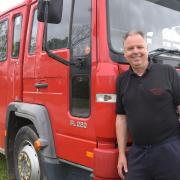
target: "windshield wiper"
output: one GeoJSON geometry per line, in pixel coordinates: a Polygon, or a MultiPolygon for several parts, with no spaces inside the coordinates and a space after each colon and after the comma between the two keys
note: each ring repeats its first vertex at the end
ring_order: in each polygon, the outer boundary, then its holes
{"type": "Polygon", "coordinates": [[[150,60],[153,60],[155,57],[163,54],[176,55],[180,56],[180,50],[176,49],[169,49],[159,48],[154,50],[153,50],[149,52],[149,56],[150,60]]]}

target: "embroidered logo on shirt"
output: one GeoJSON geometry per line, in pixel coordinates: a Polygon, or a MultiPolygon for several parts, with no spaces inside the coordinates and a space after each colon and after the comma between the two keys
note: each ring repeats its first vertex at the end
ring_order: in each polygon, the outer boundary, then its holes
{"type": "Polygon", "coordinates": [[[157,95],[162,95],[164,92],[164,90],[160,88],[154,88],[149,90],[152,94],[157,95]]]}

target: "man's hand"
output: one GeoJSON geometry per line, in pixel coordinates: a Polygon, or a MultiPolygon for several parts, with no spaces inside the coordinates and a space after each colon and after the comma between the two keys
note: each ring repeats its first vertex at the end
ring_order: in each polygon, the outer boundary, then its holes
{"type": "Polygon", "coordinates": [[[117,169],[118,167],[118,173],[122,180],[126,179],[125,178],[125,173],[129,172],[128,171],[127,165],[127,161],[125,155],[119,155],[117,169]]]}

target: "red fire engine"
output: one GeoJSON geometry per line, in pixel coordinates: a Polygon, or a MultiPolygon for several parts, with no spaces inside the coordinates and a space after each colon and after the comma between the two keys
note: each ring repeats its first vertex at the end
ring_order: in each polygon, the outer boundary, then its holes
{"type": "MultiPolygon", "coordinates": [[[[123,54],[123,37],[126,32],[133,29],[140,30],[145,33],[150,50],[160,48],[173,48],[180,49],[180,3],[175,0],[170,1],[152,0],[54,0],[49,1],[25,0],[24,2],[0,15],[0,152],[6,155],[9,175],[10,179],[25,180],[53,180],[57,179],[68,180],[113,180],[118,179],[117,166],[118,152],[115,133],[115,83],[117,75],[127,70],[128,66],[123,54]]],[[[166,61],[176,67],[178,60],[173,56],[174,61],[166,61]]]]}

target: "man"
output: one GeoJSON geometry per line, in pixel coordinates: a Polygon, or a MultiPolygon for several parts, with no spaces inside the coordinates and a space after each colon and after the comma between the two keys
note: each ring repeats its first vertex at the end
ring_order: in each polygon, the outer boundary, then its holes
{"type": "Polygon", "coordinates": [[[142,32],[128,32],[124,39],[124,55],[130,65],[129,70],[122,74],[117,79],[117,104],[116,111],[117,115],[116,120],[116,130],[119,152],[118,166],[117,166],[120,177],[127,180],[180,180],[180,130],[177,111],[180,112],[180,83],[178,75],[175,69],[169,65],[153,64],[148,61],[148,54],[147,45],[142,32]],[[132,138],[133,144],[127,156],[125,152],[128,132],[129,131],[132,138]]]}

